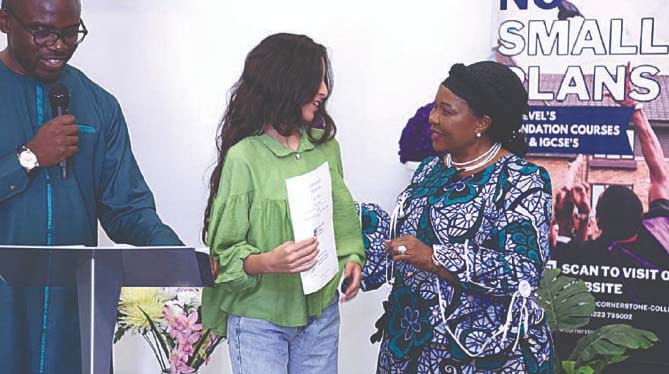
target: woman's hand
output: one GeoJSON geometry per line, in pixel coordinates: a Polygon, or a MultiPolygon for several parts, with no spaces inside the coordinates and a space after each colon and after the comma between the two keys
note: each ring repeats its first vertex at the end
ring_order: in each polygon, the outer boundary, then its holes
{"type": "Polygon", "coordinates": [[[253,275],[267,273],[286,273],[290,274],[299,273],[310,269],[317,264],[318,247],[318,243],[315,238],[309,238],[298,242],[288,241],[275,248],[269,252],[257,255],[248,256],[244,262],[244,269],[247,274],[253,275]]]}
{"type": "Polygon", "coordinates": [[[219,263],[218,262],[214,257],[210,256],[209,258],[210,266],[214,281],[216,279],[219,273],[220,267],[219,263]]]}
{"type": "Polygon", "coordinates": [[[348,262],[345,266],[343,276],[345,279],[349,279],[349,284],[345,291],[344,295],[341,296],[340,301],[343,303],[351,300],[356,297],[359,290],[361,279],[361,268],[359,264],[354,262],[348,262]]]}
{"type": "Polygon", "coordinates": [[[414,236],[408,235],[410,236],[404,236],[389,241],[385,241],[387,251],[391,253],[394,261],[403,261],[412,265],[418,269],[428,272],[433,272],[435,268],[432,258],[433,254],[433,248],[425,244],[414,236]]]}

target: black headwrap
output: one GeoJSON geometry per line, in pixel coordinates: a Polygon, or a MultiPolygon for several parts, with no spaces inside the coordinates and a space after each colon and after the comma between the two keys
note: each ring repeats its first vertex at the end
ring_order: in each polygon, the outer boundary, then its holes
{"type": "Polygon", "coordinates": [[[492,120],[491,128],[485,133],[495,142],[499,142],[510,151],[522,156],[527,152],[527,146],[520,130],[522,123],[522,116],[529,110],[527,93],[521,81],[507,66],[491,61],[481,61],[468,66],[459,63],[452,66],[449,72],[449,76],[441,83],[456,95],[466,101],[475,114],[479,116],[488,115],[492,120]]]}

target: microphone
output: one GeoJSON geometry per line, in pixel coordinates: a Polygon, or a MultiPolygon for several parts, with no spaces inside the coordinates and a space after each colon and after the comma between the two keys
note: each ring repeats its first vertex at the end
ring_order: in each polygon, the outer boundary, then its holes
{"type": "MultiPolygon", "coordinates": [[[[61,83],[56,83],[49,91],[48,95],[52,110],[52,118],[58,117],[68,113],[68,109],[70,100],[70,94],[69,90],[66,86],[61,83]]],[[[63,159],[59,164],[62,179],[67,179],[68,175],[67,166],[67,159],[63,159]]]]}

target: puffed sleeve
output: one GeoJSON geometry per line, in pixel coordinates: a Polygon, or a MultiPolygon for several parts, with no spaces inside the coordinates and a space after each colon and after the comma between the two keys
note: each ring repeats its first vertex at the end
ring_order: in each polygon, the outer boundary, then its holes
{"type": "Polygon", "coordinates": [[[218,192],[213,205],[209,226],[208,241],[212,256],[220,263],[220,271],[215,282],[228,289],[238,291],[255,287],[259,276],[247,274],[243,268],[243,262],[249,255],[262,253],[260,250],[246,241],[249,228],[249,215],[253,197],[253,181],[251,171],[243,157],[238,157],[233,151],[227,155],[222,172],[218,192]]]}

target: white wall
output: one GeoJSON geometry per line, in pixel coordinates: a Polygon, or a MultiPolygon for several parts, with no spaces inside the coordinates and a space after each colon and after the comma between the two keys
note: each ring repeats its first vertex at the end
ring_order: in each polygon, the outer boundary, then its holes
{"type": "MultiPolygon", "coordinates": [[[[156,197],[160,214],[188,244],[198,246],[201,217],[205,202],[207,173],[214,160],[214,133],[225,104],[227,90],[239,77],[246,53],[265,36],[278,31],[305,33],[329,48],[335,79],[335,85],[329,109],[338,126],[347,183],[357,200],[377,202],[391,210],[396,195],[407,183],[406,173],[397,156],[399,136],[402,128],[418,107],[432,100],[438,86],[454,62],[471,62],[489,57],[496,1],[486,0],[436,0],[392,3],[388,1],[341,1],[319,2],[296,0],[272,1],[158,0],[120,1],[84,0],[83,17],[91,33],[71,62],[118,97],[127,118],[136,157],[156,197]]],[[[342,307],[343,320],[340,347],[340,373],[374,373],[378,345],[372,346],[368,340],[385,294],[379,291],[363,295],[342,307]]],[[[150,352],[140,338],[125,338],[115,349],[117,374],[158,373],[150,352]]],[[[222,346],[203,373],[228,373],[227,350],[222,346]]]]}

